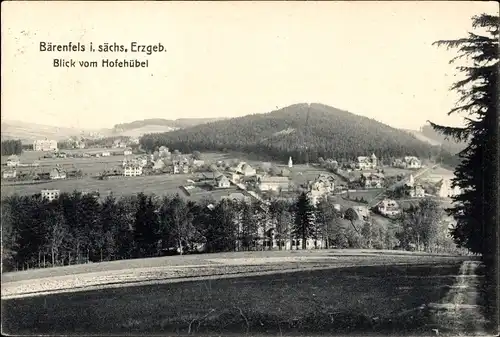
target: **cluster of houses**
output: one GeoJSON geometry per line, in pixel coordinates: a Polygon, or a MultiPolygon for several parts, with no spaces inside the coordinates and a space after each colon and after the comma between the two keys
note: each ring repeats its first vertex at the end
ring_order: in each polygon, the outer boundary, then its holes
{"type": "Polygon", "coordinates": [[[18,177],[18,175],[17,168],[22,167],[34,168],[39,166],[39,162],[34,162],[30,164],[22,163],[20,161],[19,157],[16,155],[12,155],[10,156],[9,156],[6,162],[6,169],[2,171],[2,178],[5,179],[14,179],[18,177]]]}
{"type": "MultiPolygon", "coordinates": [[[[406,157],[396,159],[392,162],[392,166],[394,167],[406,169],[419,169],[422,167],[422,163],[420,159],[414,156],[404,156],[406,157]]],[[[376,155],[372,154],[371,156],[361,156],[357,157],[357,161],[355,164],[355,168],[361,170],[368,170],[377,168],[379,164],[376,155]]]]}
{"type": "MultiPolygon", "coordinates": [[[[40,180],[55,180],[66,179],[68,175],[66,171],[61,167],[57,166],[46,172],[37,172],[36,174],[33,168],[29,173],[28,171],[19,173],[15,168],[8,168],[2,171],[2,179],[13,179],[27,177],[27,179],[40,180]]],[[[39,165],[29,165],[32,167],[36,167],[39,165]]]]}
{"type": "Polygon", "coordinates": [[[188,174],[193,172],[195,168],[202,166],[205,164],[203,160],[194,159],[192,156],[179,154],[175,155],[170,152],[168,148],[161,146],[157,154],[144,155],[136,157],[132,157],[130,152],[125,151],[125,157],[122,164],[124,176],[139,176],[144,174],[146,168],[151,172],[175,174],[188,174]]]}
{"type": "MultiPolygon", "coordinates": [[[[258,171],[249,164],[245,162],[239,162],[239,163],[224,170],[217,170],[213,172],[200,173],[197,180],[202,185],[209,185],[214,189],[229,189],[234,184],[246,198],[238,197],[236,199],[254,198],[258,200],[263,200],[262,196],[272,193],[281,195],[285,194],[291,190],[292,182],[284,170],[287,169],[277,170],[270,170],[274,173],[269,173],[258,171]],[[281,175],[274,175],[277,173],[281,175]]],[[[321,198],[326,198],[334,191],[335,185],[335,179],[330,174],[321,174],[313,180],[310,180],[303,185],[312,203],[317,204],[321,198]]],[[[194,186],[187,186],[186,189],[192,190],[194,186]]],[[[220,198],[226,198],[229,196],[224,196],[220,198]]]]}
{"type": "MultiPolygon", "coordinates": [[[[450,198],[458,195],[462,192],[459,186],[452,186],[452,182],[450,178],[443,177],[439,175],[435,177],[430,176],[423,179],[432,185],[436,186],[435,196],[442,198],[450,198]]],[[[405,185],[407,190],[410,197],[422,198],[428,195],[425,190],[421,183],[416,183],[412,174],[409,178],[405,185]]]]}

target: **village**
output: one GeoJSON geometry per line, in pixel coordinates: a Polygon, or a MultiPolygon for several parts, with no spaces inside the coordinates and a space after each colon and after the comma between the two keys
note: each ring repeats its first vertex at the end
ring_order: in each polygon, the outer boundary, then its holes
{"type": "MultiPolygon", "coordinates": [[[[412,156],[397,158],[389,163],[382,163],[375,154],[360,156],[353,160],[320,159],[318,163],[295,165],[291,156],[286,165],[268,162],[248,161],[194,151],[190,154],[183,154],[176,150],[172,151],[165,146],[161,146],[156,152],[147,154],[139,150],[136,140],[114,141],[112,147],[85,149],[84,143],[76,143],[73,150],[59,150],[56,141],[46,140],[34,141],[33,152],[27,151],[20,156],[9,156],[4,163],[2,173],[2,195],[9,187],[18,194],[38,194],[50,201],[57,199],[62,192],[71,193],[75,191],[101,198],[111,194],[120,195],[120,190],[127,186],[123,194],[141,191],[160,194],[178,194],[189,200],[210,199],[216,201],[227,199],[246,202],[259,201],[268,206],[271,200],[291,201],[304,191],[313,205],[317,205],[321,200],[327,200],[342,216],[354,221],[369,221],[372,215],[394,220],[405,208],[423,198],[428,197],[446,202],[461,191],[451,187],[450,177],[442,174],[431,174],[439,167],[428,162],[425,166],[419,158],[412,156]],[[39,155],[33,162],[25,162],[23,157],[39,155]],[[151,191],[143,186],[155,185],[151,191]]],[[[317,241],[307,246],[322,246],[317,241]]],[[[290,248],[293,242],[289,241],[284,245],[290,248]]],[[[277,243],[270,243],[274,248],[277,243]]]]}

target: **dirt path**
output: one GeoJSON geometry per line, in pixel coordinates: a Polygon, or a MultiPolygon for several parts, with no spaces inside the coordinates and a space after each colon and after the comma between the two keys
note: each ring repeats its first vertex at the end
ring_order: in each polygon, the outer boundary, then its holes
{"type": "Polygon", "coordinates": [[[435,326],[433,331],[436,335],[441,333],[464,334],[467,336],[482,336],[486,335],[484,328],[485,320],[481,313],[478,303],[478,286],[480,281],[480,277],[476,272],[480,262],[476,261],[464,261],[461,267],[459,276],[458,274],[455,284],[451,287],[448,293],[440,303],[430,303],[429,308],[434,318],[435,326]]]}

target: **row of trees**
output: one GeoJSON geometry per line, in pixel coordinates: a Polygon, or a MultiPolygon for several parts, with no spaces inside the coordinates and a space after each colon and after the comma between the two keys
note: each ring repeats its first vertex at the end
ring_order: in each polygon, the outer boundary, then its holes
{"type": "Polygon", "coordinates": [[[1,142],[1,154],[2,156],[9,155],[19,155],[21,154],[23,150],[23,146],[21,140],[6,140],[1,142]]]}
{"type": "MultiPolygon", "coordinates": [[[[12,196],[2,199],[3,259],[4,270],[12,270],[57,265],[159,256],[172,249],[182,254],[203,247],[203,251],[212,252],[264,249],[270,249],[272,237],[278,250],[283,249],[287,242],[299,242],[304,250],[308,241],[319,247],[319,241],[323,242],[322,247],[394,249],[401,240],[405,249],[415,249],[411,244],[430,248],[434,236],[426,232],[431,228],[438,233],[439,220],[436,216],[424,218],[430,213],[437,214],[435,204],[426,204],[426,208],[412,217],[404,219],[403,227],[396,224],[390,226],[372,221],[361,221],[348,213],[344,218],[325,199],[315,207],[311,206],[307,196],[304,192],[293,202],[276,199],[269,203],[222,200],[218,202],[209,199],[199,202],[187,201],[178,195],[161,197],[141,194],[119,198],[109,196],[101,201],[91,195],[75,192],[71,194],[63,194],[56,200],[50,202],[38,196],[12,196]],[[402,234],[401,229],[409,233],[402,234]]],[[[299,243],[292,247],[298,248],[299,243]]]]}

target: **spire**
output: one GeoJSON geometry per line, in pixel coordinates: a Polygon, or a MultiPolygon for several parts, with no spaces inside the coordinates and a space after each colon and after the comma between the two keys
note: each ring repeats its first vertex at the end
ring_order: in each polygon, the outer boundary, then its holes
{"type": "Polygon", "coordinates": [[[288,163],[288,167],[291,168],[293,167],[293,163],[292,158],[290,155],[288,163]]]}
{"type": "Polygon", "coordinates": [[[411,174],[409,178],[408,186],[413,187],[414,183],[415,183],[413,175],[411,174]]]}

